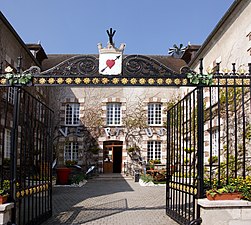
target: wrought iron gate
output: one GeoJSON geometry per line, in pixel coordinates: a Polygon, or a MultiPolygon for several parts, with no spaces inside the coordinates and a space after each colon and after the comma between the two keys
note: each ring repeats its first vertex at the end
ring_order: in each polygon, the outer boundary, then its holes
{"type": "MultiPolygon", "coordinates": [[[[51,216],[52,212],[52,145],[51,141],[52,133],[51,129],[53,112],[43,103],[31,94],[20,87],[1,88],[2,98],[0,105],[1,117],[0,131],[1,139],[1,186],[9,190],[10,196],[10,200],[14,202],[15,206],[13,210],[13,215],[12,222],[19,225],[35,224],[39,224],[51,216]]],[[[33,89],[29,87],[29,92],[33,89]]]]}
{"type": "Polygon", "coordinates": [[[169,109],[167,115],[167,180],[166,213],[180,224],[200,224],[201,222],[198,201],[201,198],[205,198],[207,189],[224,185],[229,184],[232,179],[244,179],[251,174],[251,153],[250,149],[251,131],[251,78],[250,76],[251,68],[248,74],[236,74],[234,70],[232,74],[218,74],[214,76],[212,87],[200,85],[169,109]]]}
{"type": "Polygon", "coordinates": [[[195,89],[170,109],[169,108],[167,121],[168,127],[168,138],[167,143],[168,149],[167,153],[168,159],[167,180],[167,214],[180,223],[185,224],[197,218],[195,206],[196,206],[197,186],[197,166],[198,162],[197,151],[194,150],[198,148],[198,141],[197,113],[198,115],[197,100],[198,96],[197,89],[195,89]]]}

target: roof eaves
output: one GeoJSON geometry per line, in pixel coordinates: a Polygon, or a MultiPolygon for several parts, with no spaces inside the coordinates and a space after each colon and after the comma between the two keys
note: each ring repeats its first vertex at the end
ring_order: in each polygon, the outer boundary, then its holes
{"type": "Polygon", "coordinates": [[[194,58],[190,61],[188,66],[191,67],[194,62],[195,64],[195,60],[196,62],[200,56],[200,55],[209,43],[211,39],[215,36],[220,29],[228,18],[229,18],[235,9],[243,0],[235,0],[233,3],[224,15],[220,20],[213,30],[209,35],[201,46],[197,53],[195,54],[194,58]]]}

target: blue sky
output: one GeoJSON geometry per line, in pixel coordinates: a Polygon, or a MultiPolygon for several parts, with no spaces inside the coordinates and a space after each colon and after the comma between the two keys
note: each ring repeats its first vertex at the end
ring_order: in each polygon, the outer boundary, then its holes
{"type": "Polygon", "coordinates": [[[67,53],[94,54],[98,53],[97,47],[97,43],[101,42],[105,47],[108,41],[106,30],[111,27],[115,29],[116,33],[114,39],[117,47],[122,43],[126,43],[125,54],[167,55],[169,48],[176,44],[182,43],[186,46],[189,41],[192,44],[202,44],[207,37],[230,6],[235,0],[123,0],[49,0],[1,0],[0,9],[7,19],[9,21],[25,43],[36,43],[40,41],[47,54],[58,53],[67,53]]]}

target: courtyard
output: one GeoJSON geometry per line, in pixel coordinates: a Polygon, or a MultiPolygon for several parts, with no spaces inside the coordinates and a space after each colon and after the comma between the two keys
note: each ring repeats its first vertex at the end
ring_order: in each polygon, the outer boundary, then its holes
{"type": "Polygon", "coordinates": [[[99,225],[97,224],[122,225],[149,225],[153,224],[164,225],[175,225],[176,223],[165,214],[165,186],[145,187],[141,186],[130,177],[124,177],[120,174],[105,174],[89,180],[83,187],[59,187],[55,186],[53,189],[53,216],[42,225],[74,224],[99,225]]]}

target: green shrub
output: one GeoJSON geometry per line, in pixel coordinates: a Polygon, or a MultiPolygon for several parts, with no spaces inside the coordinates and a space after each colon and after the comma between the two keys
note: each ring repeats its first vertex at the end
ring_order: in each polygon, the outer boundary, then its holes
{"type": "Polygon", "coordinates": [[[82,173],[78,173],[80,174],[73,175],[71,178],[71,182],[69,183],[74,184],[78,184],[82,181],[87,179],[86,175],[82,173]]]}
{"type": "Polygon", "coordinates": [[[145,182],[145,183],[152,182],[153,182],[153,177],[150,175],[148,174],[144,175],[144,174],[140,176],[141,180],[145,182]]]}
{"type": "Polygon", "coordinates": [[[72,166],[77,164],[77,161],[75,160],[66,160],[65,162],[65,166],[72,166]]]}

